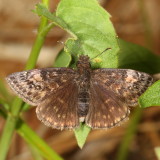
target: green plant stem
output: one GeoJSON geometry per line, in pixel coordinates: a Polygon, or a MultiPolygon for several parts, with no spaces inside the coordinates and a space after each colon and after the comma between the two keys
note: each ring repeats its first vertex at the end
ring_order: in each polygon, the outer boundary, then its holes
{"type": "MultiPolygon", "coordinates": [[[[39,152],[42,156],[49,160],[63,160],[63,158],[62,158],[56,153],[47,145],[45,141],[44,141],[38,136],[35,133],[23,120],[19,118],[16,126],[16,130],[19,135],[28,143],[28,145],[32,147],[32,150],[34,147],[39,155],[39,152]]],[[[0,115],[5,119],[7,119],[7,117],[6,113],[4,113],[0,111],[0,115]]],[[[8,119],[12,121],[15,119],[9,118],[8,119]]]]}
{"type": "Polygon", "coordinates": [[[3,108],[4,109],[7,111],[11,110],[10,109],[10,107],[7,101],[1,98],[0,99],[0,103],[3,107],[1,109],[3,108]]]}
{"type": "MultiPolygon", "coordinates": [[[[19,117],[19,114],[21,110],[22,104],[22,100],[18,98],[15,98],[15,99],[12,106],[11,107],[11,113],[7,118],[5,126],[1,137],[0,146],[0,160],[5,160],[11,141],[16,125],[17,121],[19,117]]],[[[41,31],[47,26],[48,22],[48,20],[44,17],[42,15],[37,37],[31,51],[31,53],[25,68],[26,70],[31,69],[35,66],[37,59],[39,55],[39,53],[44,42],[46,35],[47,34],[49,30],[44,32],[41,31]]],[[[43,0],[43,4],[48,8],[48,6],[49,0],[43,0]]]]}
{"type": "Polygon", "coordinates": [[[28,147],[29,145],[28,149],[29,148],[32,155],[32,158],[35,160],[43,160],[42,156],[40,155],[36,148],[28,143],[28,147]]]}
{"type": "Polygon", "coordinates": [[[11,140],[14,132],[13,132],[15,128],[16,120],[13,116],[9,115],[7,118],[5,127],[3,131],[2,138],[1,136],[0,149],[0,160],[4,160],[6,159],[6,155],[8,151],[10,143],[11,143],[11,140]]]}
{"type": "MultiPolygon", "coordinates": [[[[15,128],[17,121],[18,116],[15,116],[11,114],[9,114],[7,118],[5,126],[1,137],[0,146],[0,160],[5,160],[6,158],[7,153],[9,149],[10,143],[13,141],[11,141],[15,128]]],[[[18,98],[17,100],[17,106],[21,106],[22,100],[21,102],[18,98]]],[[[17,111],[17,109],[15,113],[19,113],[17,111]]]]}
{"type": "Polygon", "coordinates": [[[6,88],[4,81],[1,79],[0,80],[0,96],[2,96],[6,101],[10,102],[11,100],[11,96],[9,96],[9,94],[6,88]]]}
{"type": "Polygon", "coordinates": [[[62,160],[62,158],[49,147],[44,141],[35,134],[33,130],[28,127],[22,120],[19,120],[19,125],[17,127],[17,131],[23,138],[27,143],[33,146],[36,146],[36,148],[39,152],[44,157],[48,160],[62,160]]]}
{"type": "Polygon", "coordinates": [[[46,35],[47,34],[49,30],[46,31],[45,29],[45,33],[41,31],[47,26],[48,21],[45,17],[41,17],[41,21],[37,37],[33,46],[28,60],[26,65],[25,70],[28,70],[34,68],[36,64],[39,54],[44,42],[46,35]]]}
{"type": "Polygon", "coordinates": [[[118,153],[116,159],[117,160],[126,160],[128,153],[128,149],[131,142],[132,141],[137,129],[137,126],[141,117],[142,111],[142,109],[141,108],[137,108],[133,114],[131,120],[130,118],[130,122],[125,134],[121,144],[119,148],[118,153]]]}

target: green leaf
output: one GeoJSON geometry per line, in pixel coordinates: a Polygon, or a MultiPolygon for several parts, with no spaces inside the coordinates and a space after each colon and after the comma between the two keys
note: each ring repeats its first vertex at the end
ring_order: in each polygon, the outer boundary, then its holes
{"type": "Polygon", "coordinates": [[[156,82],[150,87],[149,87],[145,93],[141,95],[139,99],[139,103],[142,108],[145,108],[151,106],[160,106],[160,80],[156,82]]]}
{"type": "MultiPolygon", "coordinates": [[[[71,53],[73,57],[75,62],[77,61],[78,57],[78,55],[83,54],[87,55],[92,58],[103,52],[106,48],[111,48],[111,50],[109,50],[105,53],[99,56],[98,59],[99,64],[98,67],[109,68],[116,68],[118,64],[117,53],[119,50],[117,43],[116,33],[110,20],[110,15],[102,8],[101,8],[96,0],[85,0],[81,1],[73,0],[61,0],[58,6],[56,13],[56,17],[48,11],[45,7],[41,5],[37,5],[37,7],[36,11],[39,15],[43,15],[44,16],[50,20],[54,21],[57,25],[64,29],[69,33],[71,34],[73,38],[66,42],[67,49],[71,53]],[[61,21],[65,23],[66,25],[63,24],[58,22],[61,21]],[[72,43],[72,46],[69,44],[72,43]],[[74,51],[72,50],[74,47],[74,51]]],[[[97,66],[97,57],[96,59],[92,64],[93,67],[97,66]]]]}
{"type": "Polygon", "coordinates": [[[36,9],[34,10],[33,11],[33,12],[38,14],[38,15],[46,17],[47,19],[52,21],[56,24],[54,25],[57,25],[63,29],[67,29],[68,28],[66,24],[63,20],[59,18],[54,14],[53,14],[50,12],[48,10],[44,4],[40,3],[36,5],[36,9]]]}
{"type": "MultiPolygon", "coordinates": [[[[103,9],[98,5],[97,1],[93,0],[85,0],[81,1],[73,0],[61,0],[61,1],[57,9],[56,15],[64,21],[68,26],[67,31],[74,37],[69,39],[68,39],[66,43],[66,50],[71,53],[73,58],[73,62],[76,62],[78,58],[78,55],[82,54],[87,55],[92,58],[103,52],[106,48],[113,48],[97,58],[95,58],[95,61],[92,61],[92,67],[100,67],[98,68],[104,67],[113,68],[117,67],[118,63],[117,58],[117,53],[119,49],[117,42],[116,34],[113,27],[112,23],[110,21],[110,15],[103,9]],[[97,61],[99,62],[97,66],[97,61]]],[[[89,134],[90,128],[85,125],[81,125],[80,129],[75,130],[75,135],[79,146],[82,148],[86,140],[87,135],[89,134]]]]}
{"type": "Polygon", "coordinates": [[[128,68],[137,70],[149,73],[151,74],[158,73],[160,72],[160,56],[153,54],[152,52],[145,48],[136,44],[131,43],[123,40],[119,40],[119,44],[121,49],[119,53],[119,68],[124,68],[128,69],[128,68]]]}
{"type": "Polygon", "coordinates": [[[70,54],[66,53],[63,49],[62,52],[61,50],[57,57],[54,64],[54,67],[68,67],[70,63],[71,59],[71,58],[70,54]]]}
{"type": "MultiPolygon", "coordinates": [[[[71,49],[72,49],[74,45],[75,51],[71,50],[71,54],[74,56],[75,60],[76,61],[78,57],[77,55],[83,54],[87,55],[92,58],[93,58],[102,52],[107,48],[113,48],[110,50],[98,57],[99,59],[99,68],[104,67],[113,68],[117,67],[117,53],[119,49],[117,42],[116,34],[112,24],[110,20],[110,16],[103,8],[99,6],[98,2],[95,0],[85,0],[81,1],[73,0],[61,0],[61,1],[58,6],[56,14],[59,18],[63,19],[63,20],[68,26],[68,31],[73,36],[71,49]]],[[[93,65],[94,68],[94,62],[92,65],[93,65]]],[[[69,46],[66,47],[70,48],[69,46]]]]}
{"type": "Polygon", "coordinates": [[[82,148],[90,131],[91,129],[91,128],[81,123],[81,124],[80,128],[74,130],[75,136],[77,140],[78,145],[81,149],[82,148]]]}
{"type": "MultiPolygon", "coordinates": [[[[72,64],[69,65],[75,68],[75,64],[80,54],[88,55],[91,58],[92,62],[91,61],[92,68],[117,68],[118,64],[118,59],[117,54],[119,50],[119,47],[117,43],[117,37],[114,29],[112,24],[110,20],[110,15],[98,4],[97,0],[85,0],[81,1],[75,0],[61,0],[56,11],[56,15],[51,13],[42,5],[37,5],[36,11],[39,15],[44,16],[55,23],[57,25],[68,32],[72,37],[67,40],[65,44],[65,51],[69,52],[72,56],[72,64]],[[112,48],[106,51],[105,53],[101,54],[106,48],[112,48]]],[[[88,126],[82,125],[80,129],[76,130],[75,131],[76,138],[79,146],[82,147],[84,144],[87,136],[90,130],[88,126]]],[[[56,58],[55,66],[62,67],[68,66],[70,59],[66,58],[67,55],[62,51],[57,59],[56,58]]]]}

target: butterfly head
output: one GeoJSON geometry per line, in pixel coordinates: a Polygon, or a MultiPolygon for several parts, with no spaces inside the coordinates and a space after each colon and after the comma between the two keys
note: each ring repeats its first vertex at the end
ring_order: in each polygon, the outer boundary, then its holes
{"type": "Polygon", "coordinates": [[[89,57],[85,55],[81,55],[78,60],[77,63],[77,65],[76,65],[78,69],[79,70],[83,69],[84,70],[90,69],[90,64],[89,57]]]}

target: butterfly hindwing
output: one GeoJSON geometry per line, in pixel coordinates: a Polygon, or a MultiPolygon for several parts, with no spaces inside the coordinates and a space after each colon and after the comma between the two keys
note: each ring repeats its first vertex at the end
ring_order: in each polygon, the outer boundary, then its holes
{"type": "Polygon", "coordinates": [[[53,94],[52,92],[41,104],[40,103],[36,109],[37,116],[44,124],[53,128],[62,129],[72,129],[78,127],[79,125],[78,110],[77,112],[78,106],[78,88],[76,84],[72,81],[73,82],[67,83],[60,89],[55,93],[53,94]]]}
{"type": "Polygon", "coordinates": [[[107,128],[111,128],[124,120],[128,117],[129,113],[130,112],[128,107],[122,99],[116,94],[110,90],[103,88],[103,86],[94,82],[92,82],[90,88],[90,99],[89,110],[88,114],[86,118],[86,124],[92,128],[94,129],[107,128]]]}

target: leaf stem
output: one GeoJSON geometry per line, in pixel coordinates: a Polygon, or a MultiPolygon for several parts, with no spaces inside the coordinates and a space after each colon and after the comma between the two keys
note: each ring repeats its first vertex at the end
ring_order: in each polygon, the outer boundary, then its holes
{"type": "Polygon", "coordinates": [[[130,123],[127,129],[121,144],[119,148],[118,153],[116,159],[117,160],[126,160],[128,153],[128,149],[131,142],[132,141],[137,129],[137,126],[141,117],[142,111],[142,109],[141,108],[137,108],[134,112],[131,119],[130,118],[130,123]]]}
{"type": "MultiPolygon", "coordinates": [[[[4,129],[1,137],[0,144],[0,160],[5,160],[7,155],[7,153],[9,149],[10,143],[13,141],[11,141],[15,128],[17,121],[18,113],[19,113],[17,109],[15,113],[14,111],[14,114],[17,113],[17,116],[15,116],[11,114],[8,115],[4,129]]],[[[23,102],[17,99],[17,106],[21,106],[20,104],[23,102]]],[[[16,108],[15,106],[14,108],[16,108]]]]}
{"type": "MultiPolygon", "coordinates": [[[[16,97],[12,105],[11,109],[11,113],[7,118],[5,126],[1,137],[0,146],[0,160],[5,160],[6,158],[7,152],[8,152],[12,137],[17,123],[18,117],[19,119],[19,114],[21,110],[22,106],[22,100],[16,97]]],[[[48,22],[48,20],[44,17],[42,15],[41,19],[37,37],[33,46],[28,60],[25,68],[26,70],[34,68],[39,55],[41,49],[45,39],[46,35],[48,32],[50,28],[47,30],[45,30],[45,33],[41,31],[47,26],[48,22]]],[[[48,8],[49,0],[42,0],[43,4],[48,8]]]]}
{"type": "MultiPolygon", "coordinates": [[[[49,160],[61,160],[64,158],[62,158],[56,153],[52,150],[52,148],[47,145],[45,141],[44,141],[36,134],[35,133],[23,120],[19,118],[16,125],[16,130],[19,135],[27,142],[29,146],[36,150],[38,154],[42,155],[44,157],[49,160]]],[[[0,114],[5,120],[7,117],[7,115],[0,110],[0,114]]],[[[10,118],[11,119],[7,118],[10,120],[14,120],[10,118]]]]}
{"type": "Polygon", "coordinates": [[[25,70],[28,70],[34,68],[36,64],[39,54],[44,42],[46,36],[49,30],[49,29],[45,31],[45,33],[41,31],[47,26],[48,22],[48,20],[44,17],[42,15],[40,25],[38,30],[38,34],[34,44],[31,51],[29,58],[26,65],[25,70]]]}
{"type": "Polygon", "coordinates": [[[23,122],[23,121],[19,119],[18,125],[17,127],[17,131],[23,138],[27,143],[31,145],[35,148],[34,146],[36,146],[36,150],[44,157],[48,160],[62,160],[62,158],[56,153],[40,138],[36,135],[32,129],[27,126],[28,125],[23,122]]]}

